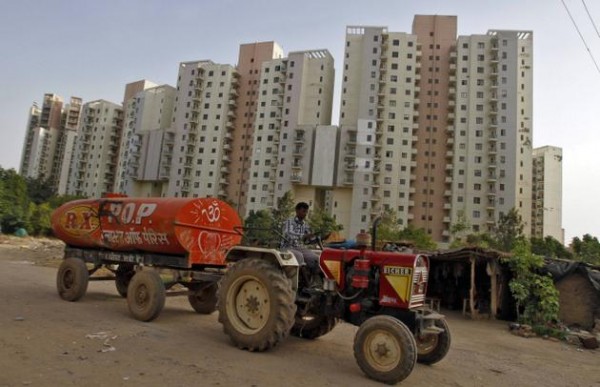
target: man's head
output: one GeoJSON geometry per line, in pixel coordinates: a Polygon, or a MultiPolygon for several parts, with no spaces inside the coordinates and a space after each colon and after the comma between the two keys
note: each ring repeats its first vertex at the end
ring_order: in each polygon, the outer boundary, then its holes
{"type": "Polygon", "coordinates": [[[296,215],[299,219],[303,220],[306,216],[308,212],[309,206],[306,202],[299,202],[295,207],[296,215]]]}

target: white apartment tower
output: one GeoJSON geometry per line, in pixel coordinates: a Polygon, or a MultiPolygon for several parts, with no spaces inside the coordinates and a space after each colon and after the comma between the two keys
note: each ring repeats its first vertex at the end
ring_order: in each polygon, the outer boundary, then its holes
{"type": "Polygon", "coordinates": [[[123,110],[121,105],[103,100],[96,100],[83,105],[81,123],[79,129],[74,152],[68,191],[69,194],[97,198],[108,192],[113,192],[116,173],[123,118],[123,110]]]}
{"type": "Polygon", "coordinates": [[[26,129],[19,170],[19,174],[26,177],[35,177],[38,173],[39,163],[42,148],[38,144],[44,140],[39,137],[44,135],[43,129],[39,127],[39,122],[41,114],[41,110],[35,102],[29,110],[27,127],[26,129]]]}
{"type": "MultiPolygon", "coordinates": [[[[133,157],[130,157],[130,148],[137,149],[133,146],[135,131],[140,129],[138,116],[139,110],[137,98],[138,94],[146,89],[158,86],[158,85],[145,79],[126,84],[123,99],[123,107],[124,115],[123,126],[120,140],[117,170],[115,178],[114,191],[130,195],[132,194],[131,188],[128,184],[128,179],[131,179],[133,175],[132,169],[133,157]],[[136,122],[138,122],[138,126],[136,128],[136,122]]],[[[136,136],[135,141],[138,140],[136,136]]]]}
{"type": "Polygon", "coordinates": [[[174,144],[174,134],[171,130],[173,109],[176,91],[172,86],[163,85],[146,89],[139,92],[126,103],[125,114],[124,132],[121,141],[121,157],[119,161],[119,170],[117,174],[120,178],[117,190],[130,196],[137,197],[158,197],[165,196],[167,191],[174,144]]]}
{"type": "Polygon", "coordinates": [[[448,129],[452,135],[448,143],[452,195],[451,218],[455,219],[462,210],[473,227],[473,232],[489,232],[500,216],[514,208],[521,214],[528,235],[531,227],[532,131],[532,31],[506,31],[494,30],[485,35],[460,36],[457,42],[452,69],[450,95],[455,98],[454,111],[454,124],[450,123],[448,129]]]}
{"type": "Polygon", "coordinates": [[[64,106],[62,117],[61,129],[57,143],[58,148],[53,173],[54,181],[51,182],[55,188],[57,194],[62,195],[66,194],[68,187],[68,181],[70,177],[71,171],[72,160],[75,148],[75,143],[79,126],[82,106],[82,99],[75,97],[71,97],[70,102],[64,106]]]}
{"type": "Polygon", "coordinates": [[[172,122],[175,135],[172,161],[167,196],[184,197],[213,197],[226,198],[226,190],[229,183],[228,179],[232,136],[236,114],[238,78],[238,74],[233,66],[214,63],[210,60],[180,63],[172,122]]]}
{"type": "Polygon", "coordinates": [[[370,27],[352,26],[347,28],[340,115],[341,137],[340,161],[338,165],[337,178],[338,189],[334,191],[332,199],[332,212],[341,223],[346,225],[347,235],[351,236],[370,227],[372,220],[386,209],[395,211],[401,224],[406,225],[411,218],[409,210],[410,202],[410,183],[415,165],[414,159],[418,111],[419,75],[419,53],[416,36],[404,33],[388,32],[386,27],[370,27]]]}
{"type": "Polygon", "coordinates": [[[562,227],[562,149],[558,147],[548,146],[533,149],[532,221],[531,233],[532,237],[543,238],[549,235],[564,244],[564,230],[562,227]]]}
{"type": "MultiPolygon", "coordinates": [[[[325,129],[320,126],[330,125],[332,104],[334,76],[334,61],[328,50],[310,50],[290,53],[288,57],[264,62],[262,66],[258,93],[256,117],[254,124],[252,154],[249,173],[250,181],[245,208],[247,212],[273,207],[277,205],[277,199],[281,198],[286,192],[291,191],[296,199],[314,203],[319,195],[312,177],[313,169],[319,177],[325,169],[333,176],[335,161],[333,157],[330,162],[313,166],[316,146],[324,143],[315,136],[324,131],[323,141],[328,133],[333,135],[333,141],[326,151],[335,156],[336,127],[325,129]]],[[[327,181],[318,180],[319,187],[332,189],[333,177],[327,181]]]]}

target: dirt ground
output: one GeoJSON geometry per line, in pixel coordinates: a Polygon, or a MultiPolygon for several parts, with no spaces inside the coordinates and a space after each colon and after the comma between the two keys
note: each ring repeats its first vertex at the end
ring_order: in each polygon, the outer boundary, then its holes
{"type": "MultiPolygon", "coordinates": [[[[130,318],[125,300],[119,297],[112,282],[91,282],[86,296],[77,303],[65,302],[57,296],[54,277],[62,254],[62,244],[56,241],[0,237],[0,386],[208,386],[372,386],[381,385],[367,379],[356,364],[352,352],[352,344],[356,328],[348,324],[340,324],[332,333],[311,342],[291,337],[275,349],[265,353],[251,353],[234,348],[223,333],[216,314],[205,316],[195,314],[184,297],[169,298],[161,315],[152,323],[143,323],[130,318]]],[[[600,351],[583,350],[569,344],[536,338],[527,339],[511,335],[505,322],[491,321],[471,321],[454,312],[447,312],[453,339],[451,350],[443,361],[433,366],[418,365],[403,386],[600,386],[600,351]]]]}

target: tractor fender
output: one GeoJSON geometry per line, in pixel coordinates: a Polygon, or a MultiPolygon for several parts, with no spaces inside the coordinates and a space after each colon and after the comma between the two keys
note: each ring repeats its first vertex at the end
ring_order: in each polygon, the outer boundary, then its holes
{"type": "Polygon", "coordinates": [[[241,246],[233,246],[227,253],[225,260],[228,264],[234,263],[249,258],[257,258],[265,260],[280,268],[292,282],[292,288],[297,291],[298,283],[299,264],[297,260],[291,252],[287,251],[282,251],[275,249],[257,247],[241,246]]]}

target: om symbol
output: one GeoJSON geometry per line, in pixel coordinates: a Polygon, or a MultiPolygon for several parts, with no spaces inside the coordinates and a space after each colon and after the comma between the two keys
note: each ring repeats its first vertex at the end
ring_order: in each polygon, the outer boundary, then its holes
{"type": "Polygon", "coordinates": [[[218,204],[214,203],[209,206],[208,209],[204,209],[203,208],[202,213],[208,220],[211,223],[218,221],[220,218],[220,209],[218,206],[218,204]]]}

